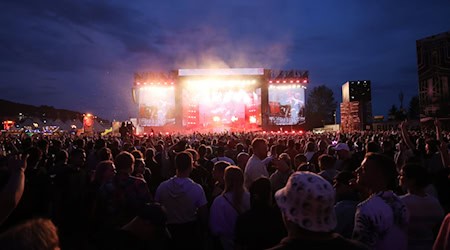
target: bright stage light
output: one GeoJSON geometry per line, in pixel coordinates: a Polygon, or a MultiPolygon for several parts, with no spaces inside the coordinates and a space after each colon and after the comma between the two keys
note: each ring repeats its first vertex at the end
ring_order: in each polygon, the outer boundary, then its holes
{"type": "Polygon", "coordinates": [[[250,116],[249,119],[249,123],[254,124],[258,121],[257,120],[256,116],[250,116]]]}
{"type": "MultiPolygon", "coordinates": [[[[157,86],[153,85],[151,86],[147,86],[140,88],[143,91],[150,91],[155,94],[156,97],[159,94],[163,94],[167,91],[169,90],[173,90],[174,88],[174,86],[157,86]]],[[[152,82],[151,84],[153,84],[152,82]]]]}
{"type": "Polygon", "coordinates": [[[238,118],[236,116],[232,116],[231,119],[232,122],[234,122],[238,121],[238,118]]]}
{"type": "Polygon", "coordinates": [[[211,79],[205,79],[203,80],[190,80],[186,81],[188,88],[199,89],[223,88],[225,88],[238,87],[236,86],[243,87],[250,86],[256,84],[256,80],[233,80],[211,79]]]}
{"type": "Polygon", "coordinates": [[[283,84],[279,85],[269,85],[269,89],[283,89],[281,90],[288,89],[305,88],[305,87],[301,85],[291,84],[283,84]]]}
{"type": "Polygon", "coordinates": [[[214,116],[213,119],[214,122],[220,122],[220,117],[218,116],[214,116]]]}

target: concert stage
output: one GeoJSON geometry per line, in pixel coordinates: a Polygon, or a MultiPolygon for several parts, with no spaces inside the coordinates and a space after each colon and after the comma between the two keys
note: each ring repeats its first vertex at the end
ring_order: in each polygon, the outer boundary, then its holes
{"type": "Polygon", "coordinates": [[[254,131],[272,129],[285,126],[296,128],[305,122],[304,112],[306,84],[308,83],[308,71],[290,70],[274,70],[259,68],[232,68],[228,69],[181,69],[168,72],[154,72],[136,73],[133,88],[133,98],[139,109],[136,126],[141,133],[149,133],[150,131],[171,132],[175,131],[180,132],[204,131],[211,132],[236,131],[254,131]]]}

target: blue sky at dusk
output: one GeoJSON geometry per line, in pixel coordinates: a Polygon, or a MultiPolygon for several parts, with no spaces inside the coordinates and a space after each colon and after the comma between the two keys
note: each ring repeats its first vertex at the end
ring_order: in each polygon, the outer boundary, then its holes
{"type": "Polygon", "coordinates": [[[134,71],[167,71],[180,68],[213,67],[259,67],[279,69],[302,69],[311,71],[309,89],[322,84],[333,89],[337,100],[341,101],[341,84],[348,80],[368,79],[372,81],[373,113],[385,115],[392,104],[399,105],[398,94],[403,90],[405,97],[405,106],[418,91],[416,57],[416,40],[450,30],[450,0],[421,1],[391,0],[366,1],[356,0],[303,0],[245,1],[241,0],[223,1],[200,0],[182,1],[169,0],[163,1],[135,0],[131,1],[103,0],[88,1],[12,0],[1,0],[0,8],[0,99],[36,105],[51,105],[55,107],[93,113],[106,118],[125,119],[136,115],[137,108],[130,97],[134,71]]]}

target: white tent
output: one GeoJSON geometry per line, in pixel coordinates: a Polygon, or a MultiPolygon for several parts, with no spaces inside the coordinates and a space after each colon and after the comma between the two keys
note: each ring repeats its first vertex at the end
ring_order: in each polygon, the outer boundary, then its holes
{"type": "Polygon", "coordinates": [[[59,127],[59,130],[63,130],[66,131],[70,130],[70,125],[67,123],[66,123],[59,119],[54,120],[51,124],[48,125],[56,126],[59,127]]]}
{"type": "Polygon", "coordinates": [[[104,132],[106,128],[101,124],[100,124],[98,120],[94,120],[93,128],[95,132],[104,132]]]}
{"type": "Polygon", "coordinates": [[[25,119],[21,122],[20,121],[20,126],[23,127],[27,126],[29,127],[33,127],[34,123],[37,123],[38,125],[42,125],[38,123],[40,123],[40,122],[32,118],[29,117],[25,119]]]}
{"type": "Polygon", "coordinates": [[[67,124],[69,125],[69,129],[71,129],[74,124],[76,128],[76,129],[80,129],[83,128],[83,125],[81,121],[77,119],[72,120],[66,121],[66,125],[67,124]]]}

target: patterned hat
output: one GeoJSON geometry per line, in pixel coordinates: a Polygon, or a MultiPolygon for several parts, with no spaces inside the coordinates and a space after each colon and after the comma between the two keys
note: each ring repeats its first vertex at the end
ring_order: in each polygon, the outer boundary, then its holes
{"type": "Polygon", "coordinates": [[[309,231],[318,232],[329,232],[335,229],[337,222],[336,215],[334,210],[335,192],[330,183],[320,176],[311,172],[295,172],[290,177],[285,187],[276,192],[275,198],[278,205],[286,219],[309,231]]]}

